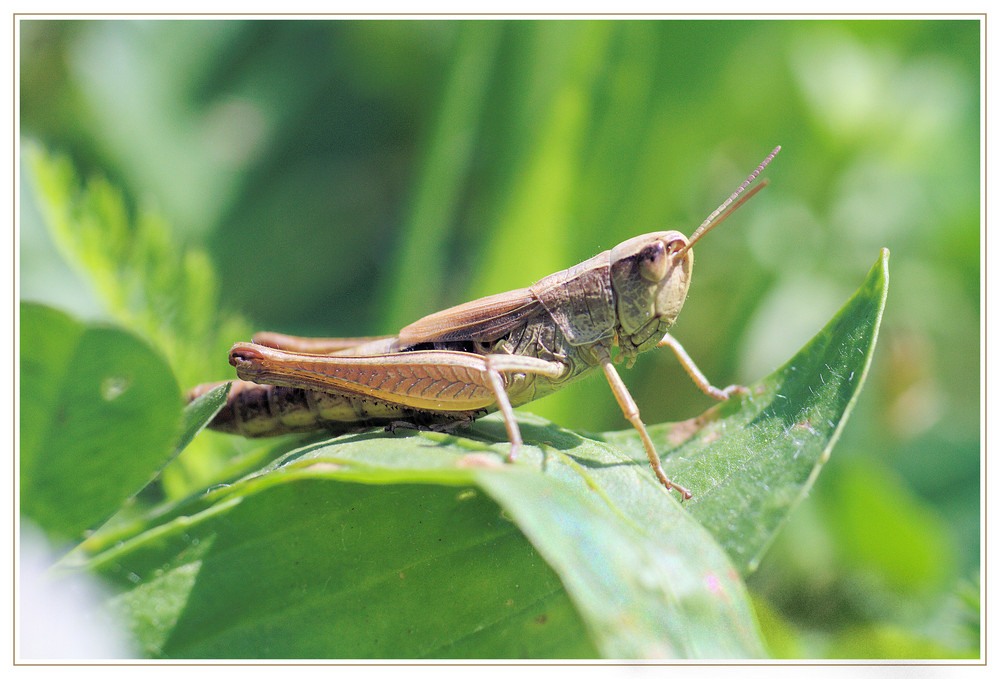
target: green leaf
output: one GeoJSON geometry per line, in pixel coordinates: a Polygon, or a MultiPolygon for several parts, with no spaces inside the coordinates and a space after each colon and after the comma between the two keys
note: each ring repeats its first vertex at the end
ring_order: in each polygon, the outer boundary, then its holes
{"type": "MultiPolygon", "coordinates": [[[[751,395],[708,411],[696,432],[690,423],[657,428],[660,437],[685,430],[686,440],[673,442],[687,467],[672,469],[700,499],[683,507],[655,481],[646,463],[607,443],[582,437],[527,414],[517,416],[526,443],[517,464],[503,462],[508,446],[503,422],[495,415],[476,422],[462,437],[433,432],[365,433],[320,442],[294,450],[249,477],[149,519],[144,531],[95,555],[90,565],[121,588],[111,605],[126,617],[148,655],[172,657],[481,657],[729,658],[764,656],[762,642],[742,581],[727,552],[746,570],[749,555],[759,555],[794,502],[804,494],[827,455],[864,378],[884,303],[886,252],[864,285],[834,320],[785,367],[751,388],[751,395]],[[735,529],[720,524],[737,496],[745,499],[735,529]]],[[[607,435],[630,447],[629,436],[607,435]]]]}
{"type": "MultiPolygon", "coordinates": [[[[784,366],[750,387],[750,395],[718,405],[692,420],[650,427],[650,434],[662,455],[665,472],[690,487],[695,497],[684,506],[715,536],[743,575],[755,569],[779,527],[796,504],[804,498],[831,452],[864,383],[871,362],[888,290],[888,250],[883,249],[863,284],[836,316],[784,366]]],[[[629,452],[637,460],[645,460],[645,451],[633,430],[603,434],[603,439],[629,452]]]]}
{"type": "Polygon", "coordinates": [[[20,484],[22,513],[54,537],[73,540],[108,517],[152,478],[172,454],[180,417],[181,401],[175,378],[163,358],[139,338],[113,327],[83,324],[58,311],[41,305],[21,304],[21,413],[20,484]]]}

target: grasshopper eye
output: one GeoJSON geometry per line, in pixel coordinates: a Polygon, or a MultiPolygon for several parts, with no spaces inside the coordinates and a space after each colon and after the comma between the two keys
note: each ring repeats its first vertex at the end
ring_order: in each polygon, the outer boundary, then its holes
{"type": "Polygon", "coordinates": [[[662,241],[658,240],[643,249],[639,254],[638,259],[639,270],[643,278],[651,282],[659,282],[666,276],[669,264],[667,255],[666,246],[662,241]]]}

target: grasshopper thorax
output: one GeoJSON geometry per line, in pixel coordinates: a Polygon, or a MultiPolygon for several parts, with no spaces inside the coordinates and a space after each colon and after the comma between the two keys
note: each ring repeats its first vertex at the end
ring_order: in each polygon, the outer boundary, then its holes
{"type": "Polygon", "coordinates": [[[644,347],[652,338],[654,344],[674,322],[682,307],[687,296],[693,263],[693,249],[687,248],[688,238],[678,231],[664,231],[637,236],[621,243],[610,252],[611,280],[617,303],[619,346],[628,354],[630,347],[644,347]]]}

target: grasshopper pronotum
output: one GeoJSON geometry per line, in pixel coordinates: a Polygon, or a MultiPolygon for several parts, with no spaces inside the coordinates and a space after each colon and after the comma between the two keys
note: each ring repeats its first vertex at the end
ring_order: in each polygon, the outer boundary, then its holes
{"type": "MultiPolygon", "coordinates": [[[[744,389],[734,384],[721,390],[711,385],[676,340],[668,334],[687,297],[693,263],[693,245],[765,185],[763,181],[742,195],[779,150],[778,146],[721,206],[710,215],[689,238],[677,231],[662,231],[634,237],[571,268],[549,275],[528,287],[479,299],[426,316],[388,337],[314,339],[267,333],[255,334],[252,343],[236,343],[229,353],[238,375],[226,404],[209,426],[245,436],[262,436],[325,429],[338,434],[397,424],[444,429],[499,409],[510,441],[508,460],[513,461],[523,441],[512,408],[551,393],[600,366],[625,416],[640,435],[656,478],[668,489],[676,489],[684,499],[692,497],[687,489],[667,478],[635,403],[612,363],[624,361],[629,368],[639,353],[655,346],[670,346],[699,389],[721,401],[744,389]]],[[[197,386],[189,395],[192,399],[216,385],[197,386]]]]}

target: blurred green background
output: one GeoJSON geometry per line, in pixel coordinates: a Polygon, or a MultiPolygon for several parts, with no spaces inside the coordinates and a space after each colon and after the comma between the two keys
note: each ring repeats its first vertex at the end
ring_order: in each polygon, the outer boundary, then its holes
{"type": "MultiPolygon", "coordinates": [[[[750,583],[773,653],[793,657],[941,657],[979,654],[980,472],[980,22],[974,21],[114,21],[21,21],[21,140],[67,156],[81,176],[106,176],[137,214],[159,214],[177,251],[207,251],[219,278],[218,305],[249,320],[244,327],[326,337],[391,333],[429,311],[531,283],[638,234],[672,227],[689,234],[778,143],[784,148],[766,172],[772,184],[696,247],[696,274],[674,334],[716,385],[752,382],[781,365],[832,316],[864,278],[882,246],[891,249],[889,301],[869,383],[809,501],[801,507],[750,583]]],[[[21,299],[42,301],[87,319],[107,316],[99,295],[60,257],[44,229],[30,174],[22,164],[20,277],[21,299]]],[[[689,418],[710,406],[667,350],[645,355],[623,376],[649,423],[689,418]]],[[[597,431],[628,427],[603,379],[593,378],[526,407],[566,427],[597,431]]],[[[183,387],[231,375],[224,348],[209,355],[193,344],[188,359],[172,357],[183,387]]]]}

